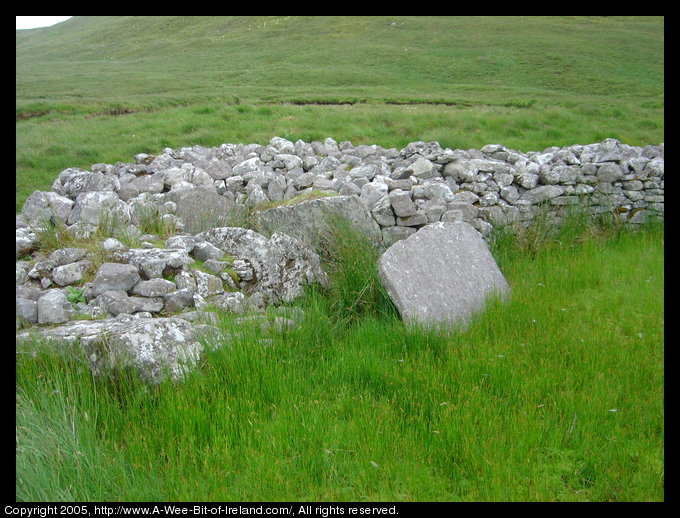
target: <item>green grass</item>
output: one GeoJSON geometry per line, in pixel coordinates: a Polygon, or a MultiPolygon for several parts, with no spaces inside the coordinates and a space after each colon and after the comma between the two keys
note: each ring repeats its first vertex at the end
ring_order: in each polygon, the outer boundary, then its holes
{"type": "Polygon", "coordinates": [[[664,499],[664,264],[663,224],[636,233],[599,225],[596,232],[572,222],[558,239],[528,241],[506,235],[493,241],[493,251],[513,290],[508,304],[491,304],[464,332],[406,329],[382,300],[380,290],[363,289],[375,280],[374,263],[340,251],[327,265],[332,283],[328,292],[310,291],[298,304],[306,313],[300,327],[273,335],[258,325],[234,327],[233,319],[223,314],[220,327],[232,336],[225,347],[205,354],[200,369],[182,383],[167,382],[150,389],[129,377],[93,378],[76,356],[16,354],[17,500],[212,501],[659,501],[664,499]],[[367,310],[349,317],[335,310],[353,299],[367,310]],[[361,278],[349,291],[347,278],[361,278]]]}
{"type": "Polygon", "coordinates": [[[129,162],[137,152],[158,153],[165,147],[216,146],[225,142],[266,144],[273,135],[308,141],[325,138],[400,148],[413,140],[438,141],[445,147],[468,149],[496,143],[524,151],[595,142],[610,137],[631,145],[658,144],[664,140],[664,17],[77,17],[51,28],[16,32],[16,153],[17,213],[33,190],[47,190],[56,176],[67,167],[89,168],[93,163],[129,162]]]}

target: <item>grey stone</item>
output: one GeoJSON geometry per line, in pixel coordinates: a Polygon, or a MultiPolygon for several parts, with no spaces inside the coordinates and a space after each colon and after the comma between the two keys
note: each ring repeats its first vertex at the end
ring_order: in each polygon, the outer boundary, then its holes
{"type": "Polygon", "coordinates": [[[131,264],[127,264],[107,262],[100,266],[93,280],[93,292],[94,296],[98,296],[107,291],[116,290],[128,291],[139,282],[140,278],[137,267],[131,264]]]}
{"type": "Polygon", "coordinates": [[[22,215],[25,220],[31,227],[36,228],[41,227],[46,221],[54,219],[61,221],[66,222],[69,218],[74,202],[68,198],[53,192],[34,191],[26,200],[22,208],[22,215]]]}
{"type": "Polygon", "coordinates": [[[420,179],[427,179],[432,178],[439,175],[438,171],[435,168],[433,163],[429,160],[423,157],[420,157],[413,162],[407,169],[410,174],[420,179]]]}
{"type": "Polygon", "coordinates": [[[382,235],[379,226],[365,205],[356,196],[331,196],[303,202],[295,205],[278,207],[257,212],[252,215],[254,226],[258,231],[267,233],[275,231],[284,233],[299,240],[315,249],[326,240],[325,235],[328,229],[327,218],[341,217],[347,220],[375,243],[381,243],[382,235]]]}
{"type": "Polygon", "coordinates": [[[231,293],[225,293],[218,295],[211,299],[211,304],[214,304],[217,308],[230,313],[239,313],[245,311],[246,307],[246,298],[242,292],[233,292],[231,293]]]}
{"type": "Polygon", "coordinates": [[[365,204],[369,210],[373,210],[378,201],[387,195],[388,188],[386,183],[373,182],[362,185],[360,198],[365,204]]]}
{"type": "Polygon", "coordinates": [[[599,182],[613,182],[619,180],[623,178],[624,174],[622,167],[614,163],[605,163],[598,168],[597,173],[597,177],[599,182]]]}
{"type": "Polygon", "coordinates": [[[224,269],[228,267],[230,262],[226,261],[219,261],[215,259],[208,259],[203,263],[202,268],[207,269],[211,273],[217,275],[222,273],[224,269]]]}
{"type": "Polygon", "coordinates": [[[165,272],[169,270],[178,270],[192,263],[192,259],[184,249],[168,249],[152,248],[146,249],[139,248],[113,253],[113,258],[136,267],[148,279],[162,277],[165,272]]]}
{"type": "Polygon", "coordinates": [[[86,256],[87,250],[80,248],[73,248],[69,247],[56,250],[49,255],[50,259],[54,261],[56,266],[60,266],[65,265],[78,261],[86,256]]]}
{"type": "Polygon", "coordinates": [[[513,203],[520,198],[520,194],[517,188],[513,185],[509,185],[501,188],[500,193],[501,198],[502,198],[509,203],[513,203]]]}
{"type": "Polygon", "coordinates": [[[137,301],[133,298],[128,296],[124,290],[109,290],[100,294],[94,303],[105,310],[108,314],[115,316],[122,314],[131,314],[141,309],[137,301]]]}
{"type": "Polygon", "coordinates": [[[305,285],[317,282],[327,288],[329,280],[321,268],[318,255],[302,242],[285,234],[275,233],[269,239],[251,230],[233,227],[211,229],[202,233],[198,237],[210,242],[227,253],[249,262],[253,270],[253,281],[246,286],[247,294],[259,292],[272,304],[291,301],[300,296],[305,285]]]}
{"type": "Polygon", "coordinates": [[[425,197],[429,199],[436,198],[441,198],[445,201],[453,201],[455,197],[450,187],[446,183],[438,182],[430,182],[425,186],[424,191],[425,197]]]}
{"type": "Polygon", "coordinates": [[[377,223],[382,227],[394,226],[396,223],[395,216],[392,210],[391,204],[388,196],[382,196],[375,204],[371,212],[377,223]]]}
{"type": "Polygon", "coordinates": [[[38,310],[37,301],[16,297],[16,316],[28,323],[33,324],[38,323],[38,310]]]}
{"type": "Polygon", "coordinates": [[[119,221],[129,221],[129,211],[126,203],[121,200],[116,192],[112,191],[90,191],[78,194],[71,212],[68,218],[68,224],[80,223],[97,225],[105,218],[110,218],[119,221]]]}
{"type": "Polygon", "coordinates": [[[235,165],[232,169],[234,174],[237,175],[242,176],[248,173],[256,172],[262,168],[264,164],[259,158],[253,157],[235,165]]]}
{"type": "Polygon", "coordinates": [[[161,297],[148,297],[130,296],[129,299],[137,305],[134,311],[137,316],[141,313],[159,313],[163,309],[164,305],[164,299],[161,297]]]}
{"type": "Polygon", "coordinates": [[[46,292],[37,300],[37,320],[39,324],[59,324],[67,321],[73,313],[71,305],[62,291],[58,289],[54,289],[46,292]]]}
{"type": "Polygon", "coordinates": [[[237,259],[233,261],[231,268],[233,272],[235,272],[241,281],[251,281],[253,278],[254,272],[252,267],[248,261],[241,259],[237,259]]]}
{"type": "Polygon", "coordinates": [[[414,227],[423,225],[427,223],[428,219],[426,213],[423,211],[417,210],[413,215],[404,217],[396,217],[397,225],[401,226],[405,226],[414,227]]]}
{"type": "Polygon", "coordinates": [[[442,215],[447,209],[447,205],[443,198],[436,198],[429,199],[424,202],[421,207],[422,212],[426,215],[427,221],[429,223],[440,221],[442,215]]]}
{"type": "Polygon", "coordinates": [[[203,241],[195,244],[192,253],[193,257],[200,261],[206,261],[212,259],[220,259],[224,257],[224,251],[215,246],[208,242],[203,241]]]}
{"type": "Polygon", "coordinates": [[[449,209],[442,213],[440,221],[445,222],[453,222],[464,221],[464,212],[459,209],[449,209]]]}
{"type": "Polygon", "coordinates": [[[211,274],[198,270],[194,270],[193,273],[196,280],[196,291],[201,297],[206,298],[223,293],[225,290],[221,279],[211,274]]]}
{"type": "Polygon", "coordinates": [[[247,207],[252,208],[256,207],[261,204],[266,203],[270,201],[263,189],[260,185],[254,185],[248,194],[248,197],[245,203],[247,207]]]}
{"type": "Polygon", "coordinates": [[[349,171],[349,175],[351,179],[359,178],[363,178],[368,180],[372,180],[375,175],[380,173],[380,169],[376,166],[372,164],[363,164],[353,168],[349,171]]]}
{"type": "Polygon", "coordinates": [[[17,333],[17,340],[29,339],[37,335],[59,341],[72,343],[82,348],[94,374],[105,374],[132,366],[139,374],[142,380],[152,383],[158,383],[168,378],[181,379],[196,366],[203,348],[198,335],[199,331],[188,321],[177,318],[138,318],[126,316],[113,320],[72,322],[55,328],[17,333]]]}
{"type": "Polygon", "coordinates": [[[412,199],[410,192],[397,189],[390,192],[388,196],[393,210],[396,216],[401,217],[406,217],[413,216],[416,212],[416,207],[412,199]]]}
{"type": "Polygon", "coordinates": [[[523,173],[517,179],[520,186],[526,189],[533,189],[537,186],[539,178],[539,174],[523,173]]]}
{"type": "Polygon", "coordinates": [[[296,155],[285,153],[281,153],[274,156],[274,160],[281,160],[283,163],[285,168],[290,171],[291,170],[302,166],[302,159],[296,155]]]}
{"type": "Polygon", "coordinates": [[[38,245],[38,236],[29,228],[18,228],[16,231],[16,256],[17,258],[29,253],[38,245]]]}
{"type": "Polygon", "coordinates": [[[83,192],[94,191],[113,191],[121,187],[117,177],[97,172],[82,171],[71,175],[64,181],[62,179],[61,195],[76,199],[77,195],[83,192]]]}
{"type": "Polygon", "coordinates": [[[165,248],[172,249],[184,249],[187,253],[191,253],[196,243],[193,236],[187,235],[178,235],[169,237],[165,242],[165,248]]]}
{"type": "Polygon", "coordinates": [[[177,289],[177,286],[172,282],[168,280],[160,278],[155,278],[148,280],[141,280],[132,288],[131,292],[132,294],[144,297],[161,297],[177,289]]]}
{"type": "Polygon", "coordinates": [[[28,272],[28,277],[32,279],[39,279],[51,276],[52,271],[56,265],[55,261],[51,259],[46,259],[41,261],[37,261],[30,269],[28,272]]]}
{"type": "Polygon", "coordinates": [[[164,310],[168,313],[175,313],[193,305],[194,300],[193,297],[193,290],[186,288],[182,288],[166,294],[164,297],[164,310]]]}
{"type": "Polygon", "coordinates": [[[21,284],[26,280],[28,271],[29,269],[29,265],[22,261],[18,261],[15,263],[16,267],[15,271],[16,277],[16,282],[17,288],[21,284]]]}
{"type": "Polygon", "coordinates": [[[270,139],[269,144],[277,151],[280,153],[287,153],[291,154],[295,153],[295,145],[291,141],[281,137],[275,136],[270,139]]]}
{"type": "Polygon", "coordinates": [[[467,322],[472,315],[482,309],[487,298],[495,293],[507,298],[511,289],[497,265],[480,233],[465,222],[444,223],[440,222],[427,225],[411,236],[392,245],[378,260],[378,270],[380,279],[406,324],[443,325],[467,322]]]}
{"type": "Polygon", "coordinates": [[[525,192],[520,198],[532,202],[530,203],[538,204],[561,195],[564,191],[563,187],[556,185],[544,185],[525,192]]]}
{"type": "Polygon", "coordinates": [[[76,262],[70,263],[55,267],[52,271],[52,280],[60,286],[65,286],[77,283],[83,279],[83,275],[92,264],[90,261],[80,261],[76,262]]]}

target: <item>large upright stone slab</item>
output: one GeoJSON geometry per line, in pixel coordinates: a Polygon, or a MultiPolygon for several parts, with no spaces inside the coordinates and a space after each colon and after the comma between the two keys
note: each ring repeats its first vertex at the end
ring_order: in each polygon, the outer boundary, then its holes
{"type": "Polygon", "coordinates": [[[382,241],[382,234],[380,228],[364,203],[356,196],[331,196],[305,201],[296,205],[282,206],[260,211],[253,214],[252,219],[255,226],[260,232],[267,232],[276,231],[284,233],[299,240],[315,249],[324,241],[324,234],[327,230],[326,218],[333,217],[344,218],[366,235],[375,245],[380,245],[382,241]]]}
{"type": "Polygon", "coordinates": [[[226,226],[236,221],[245,215],[245,208],[226,197],[219,194],[213,190],[205,187],[170,192],[165,196],[169,200],[175,202],[177,206],[176,213],[183,221],[185,231],[195,234],[210,228],[226,226]]]}
{"type": "Polygon", "coordinates": [[[482,309],[487,297],[496,293],[503,297],[509,296],[509,285],[497,265],[480,233],[465,222],[440,222],[427,225],[409,237],[392,245],[378,260],[378,271],[383,285],[406,323],[429,325],[465,324],[474,313],[482,309]]]}

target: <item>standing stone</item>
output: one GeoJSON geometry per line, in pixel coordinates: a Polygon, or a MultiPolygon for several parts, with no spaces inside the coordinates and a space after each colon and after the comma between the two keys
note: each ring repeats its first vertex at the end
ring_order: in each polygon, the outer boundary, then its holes
{"type": "Polygon", "coordinates": [[[331,196],[307,201],[294,205],[277,207],[257,212],[252,215],[252,220],[256,229],[260,232],[281,232],[289,235],[316,249],[320,243],[324,242],[324,236],[328,229],[327,218],[338,217],[346,219],[375,243],[381,243],[382,235],[379,226],[364,203],[358,197],[350,196],[331,196]]]}
{"type": "Polygon", "coordinates": [[[439,325],[465,323],[475,313],[482,309],[487,298],[495,293],[504,297],[509,294],[510,288],[492,256],[482,236],[469,224],[462,222],[440,222],[427,225],[409,237],[392,245],[378,260],[378,269],[381,281],[405,322],[409,324],[439,325]]]}
{"type": "Polygon", "coordinates": [[[195,234],[212,227],[224,226],[235,216],[238,209],[233,201],[226,197],[218,194],[211,189],[204,186],[195,189],[170,192],[166,198],[176,203],[176,215],[182,219],[185,231],[195,234]]]}

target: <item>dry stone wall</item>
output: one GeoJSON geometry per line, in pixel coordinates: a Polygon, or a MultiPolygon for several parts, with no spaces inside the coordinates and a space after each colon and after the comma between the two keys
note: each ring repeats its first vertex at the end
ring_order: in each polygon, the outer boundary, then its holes
{"type": "MultiPolygon", "coordinates": [[[[412,142],[401,150],[332,140],[305,142],[273,137],[267,145],[226,143],[212,149],[198,146],[164,150],[156,156],[139,153],[131,163],[95,164],[88,170],[71,167],[59,173],[49,191],[31,193],[16,220],[17,328],[45,324],[70,327],[68,332],[90,344],[103,324],[70,324],[75,314],[95,319],[153,318],[156,334],[179,336],[192,352],[180,357],[196,357],[194,336],[181,337],[185,325],[163,320],[168,315],[180,314],[183,319],[201,319],[200,312],[211,304],[231,312],[276,305],[297,298],[305,284],[326,282],[312,236],[328,210],[345,216],[364,229],[382,250],[431,223],[466,222],[486,236],[494,225],[526,225],[540,213],[559,219],[572,207],[594,214],[607,213],[633,225],[664,214],[664,146],[633,147],[610,138],[601,142],[525,153],[494,144],[468,150],[443,148],[436,142],[412,142]],[[54,225],[78,239],[100,240],[96,247],[64,247],[45,255],[39,248],[40,230],[54,225]],[[308,194],[332,196],[289,207],[270,208],[305,198],[308,194]],[[171,235],[163,240],[149,232],[149,221],[171,235]],[[111,234],[101,237],[102,228],[111,234]]],[[[281,316],[276,325],[288,325],[290,318],[281,316]]],[[[173,363],[170,372],[183,371],[173,363]]],[[[120,329],[112,324],[109,335],[120,329]]],[[[163,359],[175,356],[157,352],[163,359]]]]}
{"type": "Polygon", "coordinates": [[[578,206],[590,213],[614,213],[625,222],[640,223],[651,215],[664,217],[664,146],[633,147],[610,138],[598,143],[523,153],[495,144],[468,150],[443,148],[436,142],[413,142],[400,150],[371,145],[354,146],[349,142],[338,143],[330,138],[309,143],[273,137],[268,145],[223,144],[214,148],[195,146],[177,150],[166,149],[159,155],[137,154],[134,163],[96,164],[88,171],[71,167],[60,173],[49,192],[35,192],[28,198],[22,212],[23,222],[33,227],[46,218],[61,219],[75,232],[87,233],[106,210],[121,222],[135,226],[150,206],[181,231],[195,233],[208,229],[206,225],[228,221],[230,217],[268,202],[282,202],[311,190],[359,197],[380,227],[385,244],[402,238],[428,223],[464,220],[486,235],[493,224],[526,224],[540,212],[560,216],[571,206],[578,206]]]}

